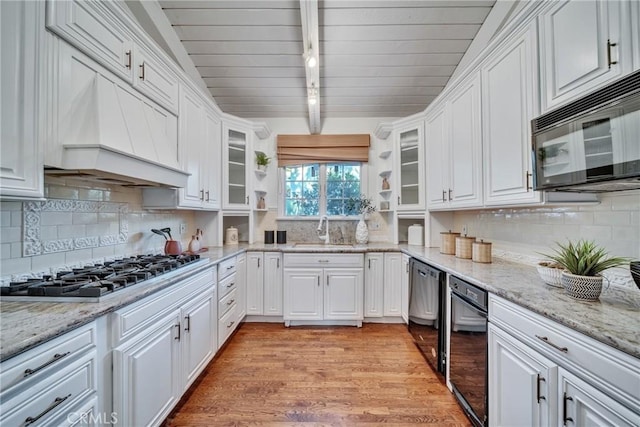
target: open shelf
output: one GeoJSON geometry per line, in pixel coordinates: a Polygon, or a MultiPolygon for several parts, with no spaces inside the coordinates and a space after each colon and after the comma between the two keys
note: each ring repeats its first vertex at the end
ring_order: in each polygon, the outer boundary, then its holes
{"type": "Polygon", "coordinates": [[[387,196],[391,194],[392,190],[390,189],[386,189],[388,190],[381,190],[380,189],[379,194],[383,196],[387,196]]]}
{"type": "Polygon", "coordinates": [[[391,174],[391,170],[383,170],[385,171],[381,171],[379,174],[380,177],[387,177],[391,174]]]}
{"type": "Polygon", "coordinates": [[[262,170],[255,169],[254,171],[256,175],[257,176],[261,178],[267,175],[267,172],[262,170]]]}
{"type": "Polygon", "coordinates": [[[384,159],[385,159],[389,158],[392,152],[392,150],[384,150],[379,154],[379,158],[384,159]]]}

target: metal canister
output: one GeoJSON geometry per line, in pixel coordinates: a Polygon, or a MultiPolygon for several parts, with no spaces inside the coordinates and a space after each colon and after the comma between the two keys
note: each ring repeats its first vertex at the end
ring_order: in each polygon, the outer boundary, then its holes
{"type": "Polygon", "coordinates": [[[441,242],[440,253],[444,254],[453,255],[455,254],[455,238],[461,235],[459,234],[461,233],[453,232],[450,230],[447,232],[441,232],[441,242]]]}

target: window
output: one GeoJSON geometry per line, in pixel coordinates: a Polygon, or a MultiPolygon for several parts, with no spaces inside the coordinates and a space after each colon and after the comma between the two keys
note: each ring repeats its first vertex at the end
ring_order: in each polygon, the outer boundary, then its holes
{"type": "Polygon", "coordinates": [[[317,216],[325,214],[331,216],[340,216],[349,215],[346,208],[346,202],[351,197],[356,197],[361,193],[362,169],[360,163],[333,163],[329,164],[308,164],[283,167],[284,171],[284,216],[317,216]]]}

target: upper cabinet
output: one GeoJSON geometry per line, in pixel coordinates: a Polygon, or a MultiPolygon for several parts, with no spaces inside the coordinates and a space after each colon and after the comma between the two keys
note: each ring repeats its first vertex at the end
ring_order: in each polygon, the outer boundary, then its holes
{"type": "Polygon", "coordinates": [[[224,179],[223,200],[223,208],[233,210],[249,210],[250,206],[248,183],[249,146],[249,140],[251,133],[240,126],[230,125],[224,122],[223,129],[223,175],[224,179]]]}
{"type": "Polygon", "coordinates": [[[47,1],[47,28],[88,55],[102,65],[174,114],[178,113],[178,76],[166,66],[158,56],[136,41],[125,23],[115,15],[106,3],[75,0],[71,1],[47,1]]]}
{"type": "Polygon", "coordinates": [[[551,6],[538,17],[540,30],[540,71],[542,110],[544,112],[605,84],[626,74],[633,69],[632,49],[634,49],[630,2],[597,0],[566,0],[557,2],[550,2],[551,6]]]}
{"type": "Polygon", "coordinates": [[[44,10],[38,2],[6,2],[0,2],[0,35],[2,55],[0,57],[1,94],[0,99],[0,127],[1,131],[0,156],[0,198],[5,199],[11,198],[22,199],[43,197],[43,155],[41,147],[40,127],[41,99],[40,61],[44,18],[44,10]]]}
{"type": "Polygon", "coordinates": [[[538,203],[542,202],[541,193],[532,191],[532,171],[530,121],[534,117],[535,105],[535,71],[536,67],[535,26],[531,25],[510,39],[496,50],[481,67],[482,101],[484,180],[484,200],[486,206],[496,205],[538,203]]]}
{"type": "Polygon", "coordinates": [[[424,199],[424,137],[423,130],[424,122],[420,120],[399,127],[396,132],[396,175],[394,181],[396,182],[398,211],[423,210],[425,206],[424,199]]]}
{"type": "Polygon", "coordinates": [[[482,163],[480,80],[479,73],[476,73],[456,88],[448,98],[447,102],[427,117],[425,127],[427,154],[427,206],[429,210],[482,206],[482,163]]]}

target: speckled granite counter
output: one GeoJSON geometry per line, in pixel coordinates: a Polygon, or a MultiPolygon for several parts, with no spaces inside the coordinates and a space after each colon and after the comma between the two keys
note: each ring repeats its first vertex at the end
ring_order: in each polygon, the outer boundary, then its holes
{"type": "Polygon", "coordinates": [[[535,267],[494,258],[493,264],[479,264],[447,255],[440,254],[438,248],[430,248],[382,243],[373,243],[368,245],[342,246],[297,246],[293,244],[279,245],[242,245],[210,248],[201,254],[204,259],[196,270],[191,270],[184,274],[178,273],[149,284],[142,283],[121,294],[98,303],[45,303],[0,301],[0,360],[6,359],[153,293],[161,290],[200,270],[247,250],[259,251],[304,252],[387,252],[400,250],[492,292],[615,348],[640,358],[640,289],[605,288],[598,302],[581,302],[568,297],[562,289],[546,286],[538,276],[535,267]]]}

